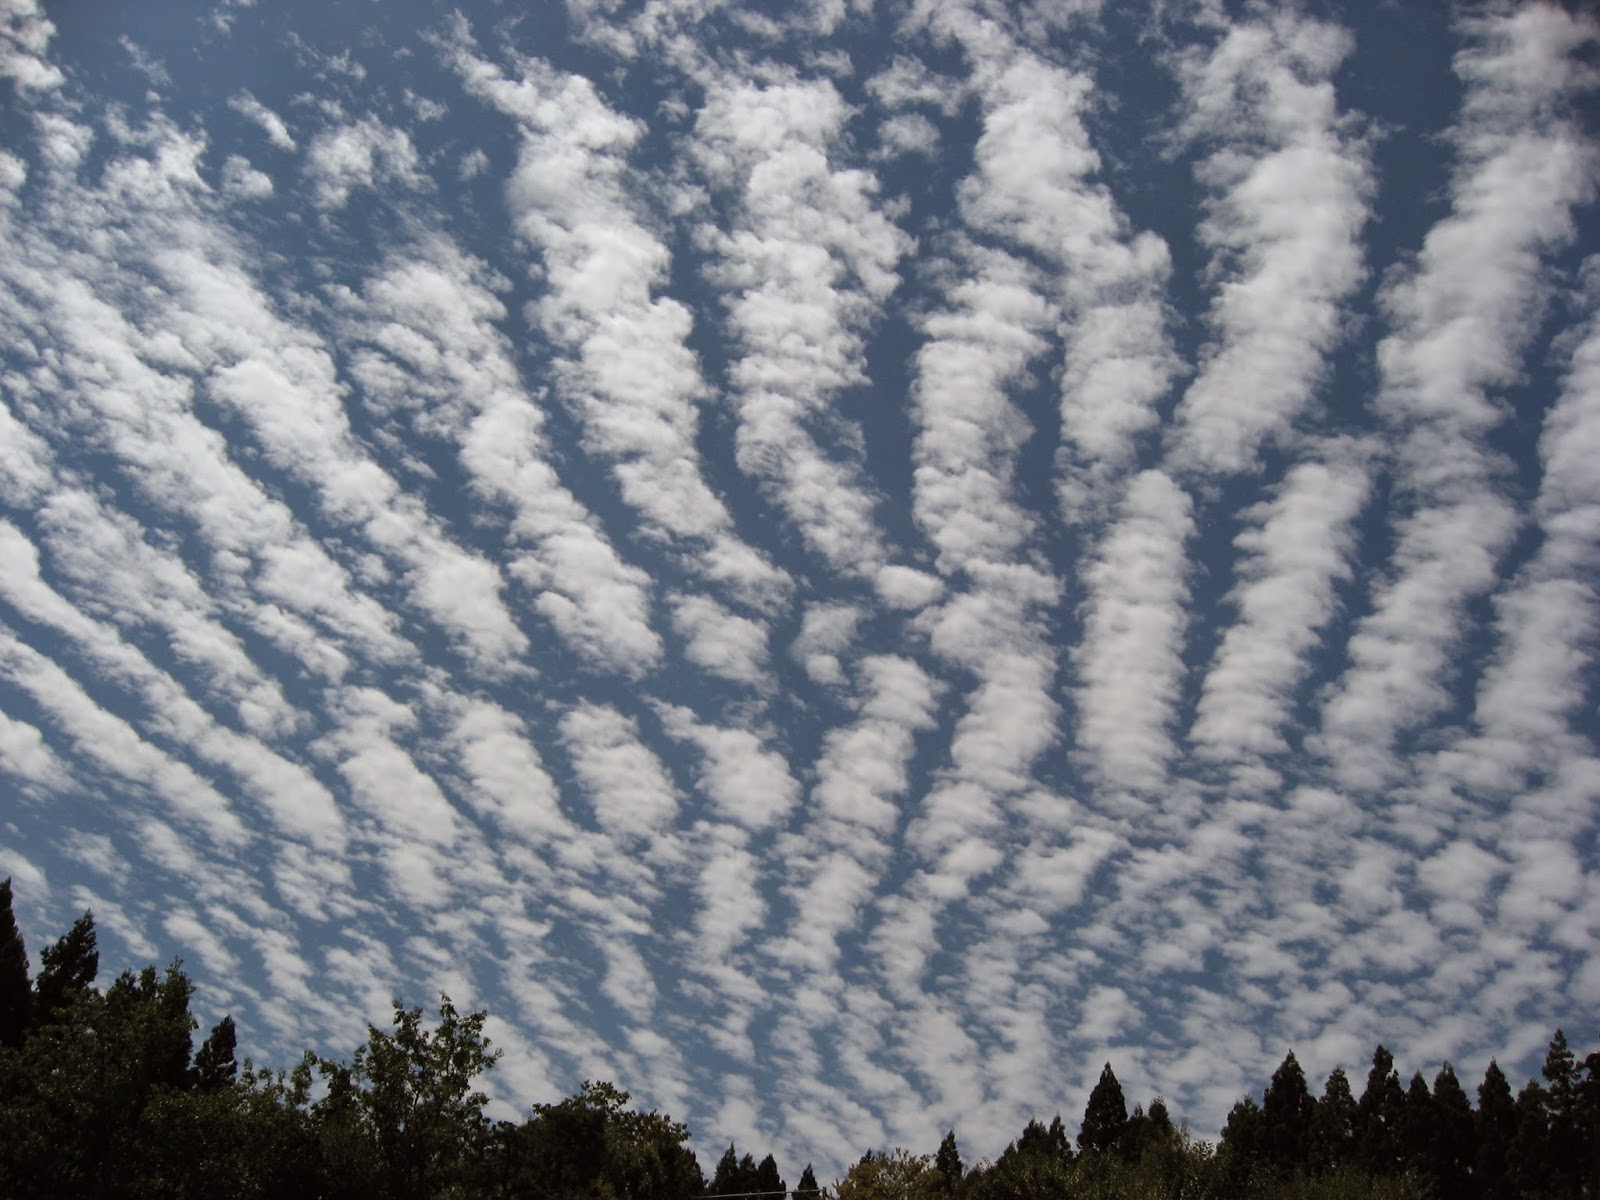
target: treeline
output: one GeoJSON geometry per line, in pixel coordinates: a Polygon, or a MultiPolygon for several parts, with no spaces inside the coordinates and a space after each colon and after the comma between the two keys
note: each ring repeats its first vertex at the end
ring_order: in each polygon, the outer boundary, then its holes
{"type": "Polygon", "coordinates": [[[485,1013],[460,1014],[445,996],[433,1021],[396,1002],[391,1031],[373,1027],[347,1063],[308,1053],[288,1072],[238,1062],[235,1024],[224,1017],[194,1050],[191,983],[179,966],[123,973],[102,991],[93,918],[87,913],[43,954],[36,979],[13,916],[11,882],[0,883],[0,1198],[101,1198],[324,1197],[333,1200],[696,1200],[708,1196],[801,1200],[930,1200],[1233,1200],[1237,1198],[1452,1200],[1600,1197],[1600,1052],[1578,1061],[1558,1030],[1541,1073],[1515,1093],[1492,1062],[1472,1103],[1448,1064],[1428,1083],[1419,1073],[1403,1086],[1389,1050],[1379,1046],[1360,1098],[1337,1069],[1314,1097],[1292,1052],[1261,1094],[1236,1105],[1217,1145],[1192,1138],[1159,1097],[1130,1111],[1109,1063],[1092,1093],[1075,1139],[1060,1121],[1030,1123],[996,1160],[965,1166],[953,1131],[933,1154],[867,1152],[831,1189],[820,1188],[809,1164],[791,1193],[771,1155],[758,1162],[730,1145],[707,1182],[690,1147],[688,1129],[664,1114],[629,1109],[629,1094],[600,1082],[557,1104],[535,1105],[523,1122],[491,1122],[476,1082],[499,1058],[483,1033],[485,1013]]]}

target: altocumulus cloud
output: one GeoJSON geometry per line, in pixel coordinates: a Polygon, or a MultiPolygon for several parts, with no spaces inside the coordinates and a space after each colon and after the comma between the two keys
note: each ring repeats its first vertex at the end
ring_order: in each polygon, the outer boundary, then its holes
{"type": "Polygon", "coordinates": [[[394,995],[487,1007],[506,1060],[491,1082],[507,1111],[609,1077],[701,1135],[835,1170],[870,1146],[930,1147],[955,1125],[970,1156],[996,1153],[1028,1117],[1077,1112],[1108,1057],[1134,1100],[1157,1091],[1204,1132],[1293,1045],[1309,1074],[1360,1069],[1378,1039],[1473,1073],[1494,1053],[1516,1074],[1557,1024],[1582,1024],[1600,981],[1594,708],[1600,700],[1600,177],[1595,18],[1556,3],[1394,8],[990,3],[533,5],[399,3],[379,28],[363,6],[168,4],[161,19],[30,0],[0,1],[0,869],[15,877],[31,944],[92,905],[112,963],[184,955],[207,1013],[232,1012],[259,1059],[347,1048],[394,995]]]}

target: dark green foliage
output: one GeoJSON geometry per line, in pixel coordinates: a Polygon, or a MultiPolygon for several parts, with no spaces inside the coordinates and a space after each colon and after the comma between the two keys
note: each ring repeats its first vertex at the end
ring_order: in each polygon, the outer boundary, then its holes
{"type": "Polygon", "coordinates": [[[1335,1068],[1326,1080],[1321,1098],[1316,1104],[1309,1135],[1308,1164],[1314,1172],[1324,1173],[1350,1162],[1354,1156],[1359,1112],[1343,1068],[1335,1068]]]}
{"type": "Polygon", "coordinates": [[[1579,1069],[1563,1031],[1558,1028],[1549,1044],[1542,1070],[1547,1098],[1548,1119],[1547,1136],[1548,1167],[1553,1188],[1561,1194],[1577,1194],[1588,1172],[1585,1120],[1580,1112],[1579,1069]]]}
{"type": "Polygon", "coordinates": [[[720,1159],[707,1193],[714,1196],[745,1195],[761,1190],[759,1184],[758,1169],[751,1154],[738,1155],[734,1144],[730,1143],[729,1148],[720,1159]]]}
{"type": "Polygon", "coordinates": [[[56,943],[43,951],[41,970],[35,983],[31,1023],[42,1025],[55,1020],[63,1009],[75,999],[87,993],[98,973],[98,954],[92,913],[86,911],[56,943]]]}
{"type": "Polygon", "coordinates": [[[1252,1169],[1259,1159],[1263,1120],[1261,1108],[1252,1096],[1245,1096],[1232,1107],[1222,1132],[1220,1148],[1228,1162],[1229,1169],[1236,1183],[1242,1179],[1242,1173],[1252,1169]]]}
{"type": "Polygon", "coordinates": [[[1265,1092],[1256,1144],[1257,1153],[1267,1162],[1278,1168],[1294,1169],[1304,1166],[1309,1158],[1311,1129],[1314,1113],[1314,1103],[1309,1093],[1303,1071],[1291,1050],[1274,1074],[1265,1092]]]}
{"type": "Polygon", "coordinates": [[[1421,1173],[1430,1169],[1437,1136],[1433,1097],[1421,1072],[1413,1074],[1406,1093],[1400,1117],[1398,1136],[1401,1161],[1405,1169],[1421,1173]]]}
{"type": "Polygon", "coordinates": [[[1400,1127],[1405,1106],[1405,1093],[1400,1084],[1391,1053],[1381,1043],[1376,1049],[1364,1092],[1357,1104],[1357,1160],[1370,1174],[1391,1174],[1399,1169],[1401,1160],[1400,1127]]]}
{"type": "Polygon", "coordinates": [[[0,1047],[15,1047],[20,1045],[29,1020],[32,999],[28,959],[24,941],[15,921],[13,907],[12,881],[8,876],[0,885],[0,1047]]]}
{"type": "MultiPolygon", "coordinates": [[[[436,1022],[396,1002],[392,1029],[373,1028],[348,1063],[308,1054],[287,1074],[237,1063],[237,1028],[224,1016],[191,1061],[193,987],[179,965],[124,972],[100,992],[92,918],[87,914],[49,950],[30,999],[39,1001],[11,1044],[0,1039],[0,1196],[7,1200],[277,1200],[701,1200],[709,1192],[684,1127],[661,1114],[631,1110],[628,1095],[607,1083],[585,1083],[580,1094],[490,1127],[476,1081],[498,1058],[483,1035],[485,1013],[461,1014],[442,996],[436,1022]]],[[[1448,1200],[1587,1200],[1600,1195],[1600,1051],[1578,1060],[1558,1030],[1543,1064],[1544,1085],[1531,1079],[1515,1099],[1499,1066],[1490,1063],[1473,1107],[1449,1063],[1427,1084],[1419,1072],[1402,1091],[1390,1054],[1380,1045],[1361,1102],[1353,1099],[1343,1070],[1330,1073],[1320,1101],[1312,1102],[1292,1052],[1274,1074],[1260,1104],[1247,1095],[1231,1112],[1219,1148],[1193,1141],[1159,1098],[1129,1114],[1109,1063],[1090,1098],[1076,1155],[1058,1114],[1048,1125],[1033,1119],[997,1160],[966,1171],[951,1131],[933,1155],[867,1152],[840,1183],[837,1200],[1448,1200]]],[[[729,1144],[709,1194],[761,1193],[810,1200],[824,1197],[809,1164],[790,1194],[771,1154],[759,1163],[729,1144]]],[[[0,952],[9,929],[9,888],[0,888],[0,952]]]]}
{"type": "Polygon", "coordinates": [[[934,1165],[939,1178],[941,1191],[948,1196],[955,1196],[960,1190],[964,1180],[965,1170],[957,1145],[954,1130],[949,1130],[942,1140],[935,1156],[934,1165]]]}
{"type": "Polygon", "coordinates": [[[196,1086],[203,1091],[217,1091],[233,1083],[237,1077],[238,1067],[236,1058],[237,1042],[237,1031],[231,1016],[225,1016],[212,1030],[195,1057],[194,1078],[196,1086]]]}
{"type": "Polygon", "coordinates": [[[1433,1088],[1434,1140],[1427,1157],[1426,1169],[1440,1195],[1463,1196],[1470,1194],[1475,1135],[1472,1110],[1466,1094],[1449,1063],[1445,1063],[1435,1077],[1433,1088]]]}
{"type": "Polygon", "coordinates": [[[1123,1135],[1128,1123],[1128,1114],[1122,1090],[1108,1061],[1103,1068],[1100,1078],[1090,1095],[1078,1141],[1080,1149],[1086,1151],[1110,1151],[1123,1135]]]}
{"type": "Polygon", "coordinates": [[[781,1194],[787,1192],[787,1185],[780,1175],[773,1155],[769,1154],[757,1165],[754,1191],[769,1194],[781,1194]]]}
{"type": "Polygon", "coordinates": [[[1553,1180],[1549,1152],[1549,1107],[1547,1094],[1541,1085],[1530,1079],[1518,1093],[1514,1104],[1515,1128],[1508,1154],[1508,1176],[1514,1196],[1537,1195],[1545,1191],[1553,1180]]]}
{"type": "Polygon", "coordinates": [[[1476,1190],[1486,1200],[1505,1200],[1515,1194],[1509,1174],[1511,1146],[1516,1133],[1517,1117],[1509,1083],[1495,1061],[1491,1060],[1482,1083],[1477,1088],[1478,1104],[1474,1117],[1476,1147],[1473,1158],[1473,1173],[1476,1190]]]}

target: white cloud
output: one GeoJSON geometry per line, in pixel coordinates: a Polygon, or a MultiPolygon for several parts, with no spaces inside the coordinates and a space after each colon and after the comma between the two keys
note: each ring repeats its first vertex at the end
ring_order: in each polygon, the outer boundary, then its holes
{"type": "Polygon", "coordinates": [[[679,804],[678,794],[659,759],[640,740],[637,724],[612,707],[584,703],[565,714],[560,721],[561,738],[572,758],[573,767],[602,828],[614,834],[646,837],[664,830],[671,823],[679,804]]]}
{"type": "MultiPolygon", "coordinates": [[[[388,126],[370,116],[358,122],[317,132],[308,148],[303,169],[312,186],[314,203],[325,210],[345,207],[354,191],[398,184],[415,190],[425,185],[420,158],[406,131],[388,126]]],[[[268,128],[269,134],[278,145],[280,129],[268,128]]],[[[283,148],[292,149],[292,142],[283,148]]]]}
{"type": "Polygon", "coordinates": [[[274,146],[283,151],[292,153],[297,150],[297,143],[280,116],[268,108],[246,90],[230,98],[228,102],[229,107],[259,127],[267,136],[274,146]]]}
{"type": "Polygon", "coordinates": [[[0,77],[11,78],[23,94],[60,88],[64,80],[61,69],[43,60],[55,31],[55,25],[43,15],[42,5],[36,0],[5,0],[0,7],[0,77]]]}
{"type": "MultiPolygon", "coordinates": [[[[1283,731],[1292,723],[1296,689],[1310,671],[1310,655],[1319,647],[1319,634],[1336,614],[1335,586],[1353,576],[1354,522],[1367,498],[1369,480],[1361,459],[1336,443],[1322,461],[1303,462],[1291,470],[1273,497],[1244,514],[1251,524],[1234,539],[1242,557],[1230,597],[1239,617],[1228,629],[1207,674],[1189,738],[1202,756],[1217,762],[1244,765],[1256,757],[1279,755],[1289,749],[1283,731]]],[[[1235,771],[1235,787],[1250,776],[1244,771],[1235,771]]]]}
{"type": "Polygon", "coordinates": [[[798,800],[799,787],[781,754],[765,745],[762,738],[749,730],[715,726],[697,721],[691,710],[678,706],[662,705],[658,712],[669,735],[697,746],[703,757],[698,779],[711,800],[726,818],[756,833],[783,821],[798,800]]]}
{"type": "Polygon", "coordinates": [[[236,155],[230,155],[222,167],[221,180],[224,193],[232,198],[244,200],[255,200],[267,198],[274,194],[274,184],[269,176],[251,166],[248,160],[236,155]]]}
{"type": "Polygon", "coordinates": [[[609,462],[624,500],[647,521],[652,533],[679,543],[699,571],[751,603],[769,604],[789,587],[787,577],[737,536],[727,509],[704,479],[699,465],[697,405],[707,389],[686,341],[693,324],[687,307],[661,294],[670,261],[668,249],[641,219],[630,193],[628,154],[641,132],[633,122],[606,107],[588,81],[527,61],[522,78],[513,82],[473,53],[464,27],[457,29],[448,54],[470,91],[518,122],[522,137],[517,168],[505,193],[519,237],[540,256],[534,267],[549,288],[531,314],[561,352],[557,390],[584,423],[586,449],[609,462]]]}
{"type": "Polygon", "coordinates": [[[1219,335],[1178,407],[1172,439],[1175,461],[1223,473],[1248,469],[1262,444],[1283,443],[1312,398],[1325,370],[1324,358],[1342,335],[1341,305],[1364,277],[1359,241],[1374,186],[1364,150],[1339,114],[1333,79],[1353,44],[1344,30],[1284,11],[1260,21],[1232,27],[1209,54],[1183,63],[1185,134],[1210,143],[1196,175],[1212,192],[1209,214],[1198,232],[1212,253],[1212,275],[1222,279],[1211,304],[1211,322],[1219,335]]]}
{"type": "Polygon", "coordinates": [[[1554,8],[1537,7],[1469,23],[1472,44],[1456,60],[1467,89],[1453,138],[1460,157],[1451,189],[1452,212],[1430,230],[1413,272],[1389,287],[1384,298],[1395,330],[1378,345],[1382,382],[1377,407],[1400,435],[1401,499],[1391,581],[1379,589],[1350,646],[1351,666],[1323,709],[1324,747],[1343,781],[1373,789],[1394,777],[1396,740],[1445,708],[1447,658],[1463,632],[1467,604],[1487,591],[1516,530],[1517,515],[1494,483],[1501,462],[1479,440],[1502,419],[1492,391],[1512,381],[1548,288],[1542,276],[1544,255],[1571,240],[1573,207],[1593,197],[1599,151],[1569,119],[1551,119],[1550,107],[1590,80],[1569,65],[1570,51],[1593,33],[1554,8]]]}
{"type": "Polygon", "coordinates": [[[1181,656],[1187,619],[1183,604],[1188,595],[1186,545],[1193,528],[1190,499],[1169,477],[1158,471],[1146,471],[1130,481],[1120,511],[1098,547],[1085,575],[1089,594],[1084,617],[1084,636],[1074,656],[1080,682],[1074,694],[1078,716],[1077,743],[1088,767],[1109,787],[1149,792],[1165,783],[1167,766],[1175,752],[1170,732],[1183,671],[1181,656]]]}
{"type": "Polygon", "coordinates": [[[877,499],[853,456],[827,452],[822,438],[849,446],[856,435],[831,408],[840,390],[865,382],[864,336],[899,283],[897,265],[912,243],[875,204],[878,183],[868,172],[835,165],[849,111],[835,87],[826,81],[785,81],[763,86],[737,79],[715,81],[697,118],[691,153],[715,192],[731,194],[734,211],[729,229],[700,224],[696,235],[712,256],[707,274],[721,289],[732,341],[742,353],[727,368],[739,421],[735,449],[739,467],[763,483],[813,551],[833,570],[867,573],[883,563],[886,551],[875,513],[877,499]]]}
{"type": "Polygon", "coordinates": [[[672,601],[672,618],[674,629],[685,641],[684,654],[688,661],[716,676],[757,689],[767,686],[766,669],[769,657],[768,630],[757,621],[735,614],[707,596],[680,596],[672,601]]]}

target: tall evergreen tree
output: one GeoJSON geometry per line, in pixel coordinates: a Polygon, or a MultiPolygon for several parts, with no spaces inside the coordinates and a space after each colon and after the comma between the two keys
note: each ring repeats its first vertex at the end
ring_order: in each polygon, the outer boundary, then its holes
{"type": "Polygon", "coordinates": [[[773,1155],[769,1153],[757,1166],[752,1191],[761,1192],[780,1196],[788,1191],[786,1183],[780,1175],[773,1155]]]}
{"type": "Polygon", "coordinates": [[[1547,1092],[1537,1081],[1530,1079],[1518,1093],[1515,1102],[1515,1130],[1508,1153],[1508,1176],[1513,1186],[1512,1194],[1520,1196],[1537,1196],[1548,1188],[1553,1179],[1549,1151],[1549,1105],[1547,1092]]]}
{"type": "Polygon", "coordinates": [[[1400,1163],[1407,1169],[1422,1173],[1431,1168],[1436,1146],[1437,1131],[1433,1097],[1420,1070],[1414,1074],[1406,1092],[1399,1125],[1400,1163]]]}
{"type": "Polygon", "coordinates": [[[1399,1128],[1405,1102],[1405,1093],[1400,1084],[1391,1053],[1381,1043],[1376,1049],[1364,1092],[1358,1103],[1357,1158],[1366,1169],[1376,1174],[1392,1174],[1399,1163],[1399,1128]]]}
{"type": "Polygon", "coordinates": [[[1122,1090],[1108,1061],[1089,1098],[1078,1141],[1080,1149],[1087,1151],[1110,1151],[1125,1132],[1128,1122],[1128,1114],[1122,1090]]]}
{"type": "Polygon", "coordinates": [[[232,1016],[225,1016],[213,1028],[196,1054],[193,1074],[196,1087],[205,1092],[217,1091],[233,1083],[237,1076],[238,1066],[236,1058],[237,1032],[232,1016]]]}
{"type": "Polygon", "coordinates": [[[97,942],[92,913],[87,910],[56,943],[42,952],[42,966],[34,986],[32,1024],[45,1024],[74,999],[83,995],[90,989],[98,973],[97,942]]]}
{"type": "MultiPolygon", "coordinates": [[[[794,1193],[794,1200],[819,1200],[820,1190],[811,1164],[808,1163],[804,1169],[797,1188],[794,1193]]],[[[953,1145],[953,1135],[950,1139],[953,1145]]]]}
{"type": "Polygon", "coordinates": [[[1303,1071],[1291,1050],[1271,1079],[1263,1100],[1258,1149],[1264,1158],[1280,1167],[1298,1169],[1307,1163],[1314,1103],[1308,1091],[1303,1071]]]}
{"type": "Polygon", "coordinates": [[[1476,1193],[1485,1200],[1507,1200],[1516,1193],[1509,1175],[1511,1146],[1516,1133],[1517,1117],[1509,1082],[1495,1061],[1491,1060],[1486,1070],[1484,1079],[1477,1089],[1478,1102],[1474,1118],[1476,1145],[1473,1161],[1473,1177],[1476,1193]]]}
{"type": "Polygon", "coordinates": [[[0,885],[0,1047],[14,1047],[20,1045],[28,1023],[32,1000],[28,958],[24,941],[14,918],[12,880],[8,876],[0,885]]]}
{"type": "Polygon", "coordinates": [[[1549,1045],[1542,1069],[1546,1085],[1548,1119],[1547,1142],[1548,1163],[1554,1186],[1559,1193],[1577,1195],[1587,1175],[1591,1155],[1579,1106],[1579,1069],[1562,1029],[1557,1029],[1549,1045]]]}
{"type": "Polygon", "coordinates": [[[948,1131],[942,1140],[935,1156],[934,1165],[941,1183],[941,1189],[946,1195],[953,1196],[959,1191],[965,1175],[965,1169],[958,1149],[955,1135],[953,1129],[948,1131]]]}
{"type": "Polygon", "coordinates": [[[1433,1086],[1435,1138],[1430,1165],[1437,1196],[1469,1196],[1476,1140],[1472,1110],[1466,1094],[1450,1064],[1446,1062],[1437,1074],[1433,1086]]]}
{"type": "Polygon", "coordinates": [[[1352,1094],[1346,1074],[1342,1068],[1336,1067],[1326,1080],[1321,1099],[1316,1104],[1309,1135],[1308,1162],[1314,1171],[1325,1172],[1344,1165],[1350,1161],[1354,1154],[1359,1115],[1357,1104],[1352,1094]]]}

